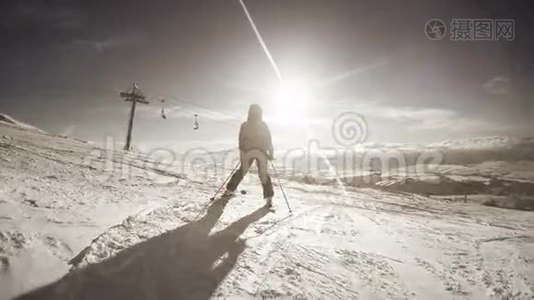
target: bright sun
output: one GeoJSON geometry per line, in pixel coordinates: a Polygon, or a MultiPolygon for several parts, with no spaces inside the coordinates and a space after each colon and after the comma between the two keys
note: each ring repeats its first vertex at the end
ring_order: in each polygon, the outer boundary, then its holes
{"type": "Polygon", "coordinates": [[[309,121],[310,106],[312,105],[312,97],[309,86],[302,81],[288,80],[283,80],[274,95],[275,113],[275,120],[280,123],[285,124],[297,124],[306,125],[309,121]]]}

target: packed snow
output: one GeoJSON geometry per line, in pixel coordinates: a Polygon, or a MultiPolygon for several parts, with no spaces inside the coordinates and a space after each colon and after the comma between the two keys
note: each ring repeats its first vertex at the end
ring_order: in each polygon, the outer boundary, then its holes
{"type": "Polygon", "coordinates": [[[208,201],[224,178],[189,173],[179,167],[155,163],[141,153],[105,150],[84,142],[56,136],[18,124],[0,121],[0,299],[232,299],[487,299],[534,299],[534,212],[528,209],[534,181],[534,162],[524,155],[513,161],[491,159],[483,162],[461,163],[453,161],[433,166],[428,176],[413,177],[409,174],[382,175],[376,182],[357,185],[345,180],[321,182],[283,175],[282,181],[293,212],[289,212],[280,190],[276,190],[274,211],[264,208],[259,182],[252,173],[241,187],[248,192],[230,199],[208,201]],[[525,202],[525,206],[507,205],[515,201],[525,202]]]}

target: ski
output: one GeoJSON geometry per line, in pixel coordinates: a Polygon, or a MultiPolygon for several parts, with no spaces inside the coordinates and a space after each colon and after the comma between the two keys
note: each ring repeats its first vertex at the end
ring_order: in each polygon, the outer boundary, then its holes
{"type": "Polygon", "coordinates": [[[210,198],[210,202],[219,201],[217,200],[225,199],[229,199],[233,198],[237,196],[236,194],[231,194],[233,195],[222,195],[218,197],[212,197],[210,198]]]}
{"type": "MultiPolygon", "coordinates": [[[[226,197],[223,193],[221,196],[217,197],[212,197],[210,198],[210,202],[212,202],[216,200],[216,199],[227,198],[232,198],[238,195],[237,193],[233,193],[232,195],[226,195],[226,197]]],[[[247,192],[246,190],[242,190],[240,191],[241,195],[245,195],[247,192]]]]}

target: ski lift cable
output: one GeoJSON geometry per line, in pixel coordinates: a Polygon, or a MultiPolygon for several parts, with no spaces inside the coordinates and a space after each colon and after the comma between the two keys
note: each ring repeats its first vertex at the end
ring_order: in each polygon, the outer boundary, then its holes
{"type": "MultiPolygon", "coordinates": [[[[165,111],[163,104],[168,102],[175,105],[184,106],[184,108],[188,108],[194,110],[199,110],[211,113],[225,118],[216,121],[219,122],[224,123],[230,126],[236,126],[236,124],[240,124],[241,120],[235,116],[227,113],[221,112],[196,104],[189,100],[187,100],[180,96],[177,96],[166,94],[155,97],[150,97],[150,105],[157,105],[158,101],[153,100],[155,99],[159,99],[160,107],[160,114],[165,111]]],[[[165,117],[161,116],[165,119],[169,116],[165,112],[165,117]]]]}
{"type": "Polygon", "coordinates": [[[240,123],[241,121],[236,116],[221,112],[201,106],[194,104],[190,101],[183,99],[183,97],[169,96],[165,100],[178,105],[182,105],[184,104],[190,108],[191,108],[208,112],[218,115],[222,117],[223,117],[227,118],[225,119],[218,120],[218,122],[221,122],[226,123],[233,126],[240,123]]]}
{"type": "MultiPolygon", "coordinates": [[[[196,105],[186,100],[181,97],[178,97],[167,95],[167,97],[158,97],[158,101],[155,101],[153,96],[146,104],[158,105],[159,101],[161,107],[160,112],[162,119],[167,119],[167,115],[165,111],[165,102],[171,98],[170,101],[171,102],[178,105],[182,105],[185,104],[191,108],[196,108],[196,110],[200,109],[209,112],[228,118],[226,119],[222,119],[218,121],[225,122],[234,126],[237,120],[238,119],[234,116],[196,105]]],[[[198,130],[200,126],[198,120],[198,113],[193,113],[194,121],[194,125],[193,129],[198,130]]],[[[134,83],[131,91],[136,91],[141,94],[143,94],[142,89],[135,83],[134,83]]]]}

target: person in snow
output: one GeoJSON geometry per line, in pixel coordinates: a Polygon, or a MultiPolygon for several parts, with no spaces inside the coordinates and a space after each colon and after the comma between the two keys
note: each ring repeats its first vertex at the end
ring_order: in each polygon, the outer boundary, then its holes
{"type": "Polygon", "coordinates": [[[266,202],[266,206],[271,207],[274,193],[271,179],[268,173],[268,162],[273,159],[273,149],[270,131],[267,125],[262,119],[262,108],[256,104],[252,104],[249,109],[247,121],[241,125],[239,134],[240,168],[233,174],[226,187],[225,196],[229,196],[233,195],[237,187],[248,171],[251,165],[255,162],[258,168],[258,173],[263,189],[263,196],[266,202]]]}

